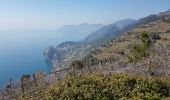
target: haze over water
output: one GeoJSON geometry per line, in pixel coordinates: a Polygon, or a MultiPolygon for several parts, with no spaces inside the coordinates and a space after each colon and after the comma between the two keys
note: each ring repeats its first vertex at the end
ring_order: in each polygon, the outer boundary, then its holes
{"type": "Polygon", "coordinates": [[[17,79],[24,74],[31,74],[37,71],[43,71],[47,73],[51,70],[51,65],[47,64],[45,60],[44,61],[43,53],[45,49],[48,45],[56,45],[60,42],[62,42],[61,38],[59,38],[55,32],[49,31],[40,31],[32,32],[34,31],[30,31],[28,32],[23,33],[21,32],[12,32],[14,33],[1,32],[0,41],[0,82],[0,86],[5,83],[5,84],[8,83],[8,79],[11,78],[16,80],[17,79]]]}

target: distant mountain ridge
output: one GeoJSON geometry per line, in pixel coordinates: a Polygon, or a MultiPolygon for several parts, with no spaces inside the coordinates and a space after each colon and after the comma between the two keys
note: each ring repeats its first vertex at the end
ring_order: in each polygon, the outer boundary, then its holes
{"type": "Polygon", "coordinates": [[[115,25],[121,29],[129,25],[134,23],[136,20],[132,19],[125,19],[121,20],[114,22],[114,26],[115,25]]]}
{"type": "Polygon", "coordinates": [[[115,36],[119,35],[118,31],[131,24],[135,23],[135,20],[131,19],[124,19],[119,21],[118,21],[106,26],[105,26],[98,30],[92,33],[86,37],[84,41],[87,42],[95,42],[104,41],[109,39],[115,36]]]}
{"type": "Polygon", "coordinates": [[[60,35],[61,38],[65,38],[69,41],[76,41],[74,40],[78,41],[82,40],[88,35],[93,32],[97,31],[99,29],[105,25],[101,24],[94,24],[82,23],[84,24],[74,25],[66,25],[61,28],[56,30],[56,33],[60,35]]]}
{"type": "Polygon", "coordinates": [[[119,27],[115,26],[117,25],[112,24],[111,25],[105,26],[98,30],[92,33],[85,38],[84,42],[93,42],[102,41],[103,38],[111,36],[112,33],[114,33],[119,30],[119,27]]]}
{"type": "Polygon", "coordinates": [[[98,27],[99,26],[100,27],[104,25],[102,24],[93,24],[85,23],[81,23],[83,24],[73,25],[65,25],[60,29],[65,28],[72,28],[79,27],[77,28],[86,27],[90,27],[88,26],[93,27],[98,27]]]}

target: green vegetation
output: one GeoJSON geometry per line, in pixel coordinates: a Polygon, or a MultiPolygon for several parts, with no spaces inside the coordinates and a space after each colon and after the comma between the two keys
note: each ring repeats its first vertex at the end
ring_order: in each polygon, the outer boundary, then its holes
{"type": "Polygon", "coordinates": [[[22,80],[29,80],[30,79],[30,75],[26,74],[22,75],[21,81],[22,80]]]}
{"type": "Polygon", "coordinates": [[[147,52],[152,44],[151,39],[150,41],[148,33],[144,32],[140,33],[140,38],[142,42],[142,44],[137,44],[139,45],[135,44],[132,48],[132,51],[130,56],[128,56],[128,60],[130,63],[134,63],[138,61],[140,58],[145,57],[148,55],[147,52]]]}
{"type": "Polygon", "coordinates": [[[120,99],[124,100],[135,99],[140,100],[138,99],[147,100],[156,100],[168,98],[170,96],[169,91],[170,93],[170,87],[167,81],[164,80],[167,80],[162,78],[146,77],[138,76],[123,74],[114,74],[110,75],[98,74],[92,74],[90,75],[82,75],[78,76],[75,78],[69,78],[61,81],[54,85],[50,87],[46,96],[46,99],[51,100],[55,100],[59,99],[60,100],[115,100],[120,99]]]}
{"type": "Polygon", "coordinates": [[[83,61],[81,60],[74,60],[76,61],[72,61],[70,65],[71,66],[75,69],[82,69],[83,67],[83,61]]]}

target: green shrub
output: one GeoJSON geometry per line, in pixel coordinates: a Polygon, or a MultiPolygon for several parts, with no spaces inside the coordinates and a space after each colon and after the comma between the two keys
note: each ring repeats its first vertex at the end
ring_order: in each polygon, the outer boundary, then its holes
{"type": "Polygon", "coordinates": [[[84,65],[83,64],[83,60],[74,60],[76,61],[72,61],[70,65],[71,66],[75,68],[76,69],[82,69],[84,65]]]}
{"type": "Polygon", "coordinates": [[[75,78],[71,78],[63,80],[54,85],[51,86],[48,91],[46,97],[47,100],[96,100],[113,100],[122,99],[120,100],[134,99],[155,100],[164,99],[169,97],[169,88],[170,88],[169,84],[162,79],[154,78],[148,78],[140,76],[136,76],[123,74],[114,74],[110,75],[98,74],[94,74],[90,75],[82,75],[75,78]]]}
{"type": "Polygon", "coordinates": [[[140,34],[140,38],[142,42],[142,44],[137,44],[139,45],[135,44],[132,48],[132,51],[130,55],[129,54],[128,59],[129,63],[133,63],[137,62],[140,58],[145,57],[148,55],[147,51],[148,51],[152,44],[151,39],[150,41],[148,33],[144,32],[143,32],[141,33],[140,34]]]}

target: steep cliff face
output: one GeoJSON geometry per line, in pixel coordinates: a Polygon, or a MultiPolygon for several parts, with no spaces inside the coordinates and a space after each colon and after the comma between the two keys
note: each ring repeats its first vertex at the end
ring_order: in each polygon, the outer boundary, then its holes
{"type": "Polygon", "coordinates": [[[49,46],[45,49],[44,54],[44,56],[47,61],[50,62],[60,61],[62,58],[62,50],[53,46],[49,46]]]}

